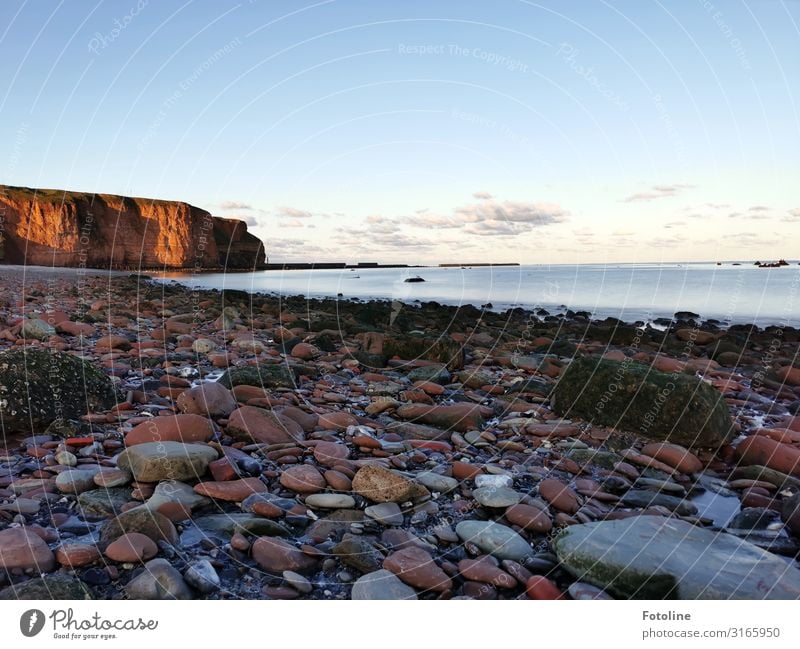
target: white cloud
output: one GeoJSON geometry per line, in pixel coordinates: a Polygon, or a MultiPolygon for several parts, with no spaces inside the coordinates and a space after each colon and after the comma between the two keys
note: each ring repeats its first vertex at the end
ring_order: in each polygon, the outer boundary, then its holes
{"type": "Polygon", "coordinates": [[[673,197],[684,190],[696,187],[690,184],[685,184],[677,183],[668,185],[654,185],[648,191],[631,194],[622,200],[622,202],[648,201],[662,198],[673,197]]]}

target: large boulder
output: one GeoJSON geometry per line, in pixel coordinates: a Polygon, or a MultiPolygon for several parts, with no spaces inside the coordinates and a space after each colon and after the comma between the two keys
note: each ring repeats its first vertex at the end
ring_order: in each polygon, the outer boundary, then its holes
{"type": "Polygon", "coordinates": [[[206,473],[209,463],[218,458],[217,451],[212,447],[200,444],[187,444],[171,441],[163,442],[147,442],[128,447],[117,458],[118,467],[128,470],[137,481],[150,482],[158,482],[162,480],[184,480],[199,479],[206,473]]]}
{"type": "Polygon", "coordinates": [[[654,516],[640,516],[620,520],[606,521],[570,526],[553,542],[562,566],[580,580],[596,585],[621,598],[637,599],[797,599],[800,595],[800,570],[778,557],[732,535],[712,532],[677,519],[654,516]]]}
{"type": "Polygon", "coordinates": [[[660,372],[640,363],[590,358],[581,358],[573,361],[557,384],[554,395],[553,406],[557,414],[623,430],[661,441],[667,441],[685,446],[704,447],[719,447],[733,435],[733,423],[726,405],[720,393],[708,384],[686,374],[660,372]]]}
{"type": "Polygon", "coordinates": [[[246,365],[229,368],[218,380],[218,384],[230,389],[238,385],[247,385],[268,388],[296,388],[296,383],[294,374],[286,364],[269,364],[263,363],[259,365],[246,365]]]}
{"type": "Polygon", "coordinates": [[[108,376],[91,364],[67,353],[31,348],[21,348],[0,353],[0,415],[4,432],[40,433],[57,418],[78,419],[89,411],[106,410],[116,405],[118,395],[116,389],[108,376]]]}

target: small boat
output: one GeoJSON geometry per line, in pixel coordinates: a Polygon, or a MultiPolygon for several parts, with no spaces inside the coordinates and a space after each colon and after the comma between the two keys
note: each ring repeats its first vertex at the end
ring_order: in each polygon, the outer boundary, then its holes
{"type": "Polygon", "coordinates": [[[360,278],[360,275],[355,275],[351,276],[346,276],[345,279],[356,279],[360,278]]]}
{"type": "Polygon", "coordinates": [[[404,280],[405,283],[414,283],[425,282],[425,280],[419,276],[414,276],[416,277],[409,277],[404,280]]]}

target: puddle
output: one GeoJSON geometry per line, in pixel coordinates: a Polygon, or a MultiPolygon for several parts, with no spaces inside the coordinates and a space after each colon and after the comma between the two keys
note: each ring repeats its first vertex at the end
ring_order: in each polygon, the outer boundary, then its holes
{"type": "Polygon", "coordinates": [[[691,497],[690,500],[698,509],[698,516],[712,520],[715,527],[721,528],[725,528],[731,520],[740,510],[740,502],[737,496],[728,496],[720,494],[709,489],[698,495],[691,497]]]}

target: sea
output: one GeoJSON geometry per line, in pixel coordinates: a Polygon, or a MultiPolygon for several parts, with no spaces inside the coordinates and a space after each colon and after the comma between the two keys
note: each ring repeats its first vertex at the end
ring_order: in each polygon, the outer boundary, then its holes
{"type": "Polygon", "coordinates": [[[175,281],[190,287],[243,290],[283,296],[329,297],[344,300],[388,299],[408,303],[433,301],[448,305],[472,305],[496,311],[517,307],[533,310],[543,309],[554,315],[568,311],[589,311],[593,318],[615,317],[628,322],[640,321],[647,322],[672,317],[677,311],[688,311],[698,314],[702,320],[715,319],[725,325],[748,323],[764,326],[800,327],[800,264],[794,259],[787,267],[759,268],[751,261],[715,263],[683,263],[550,265],[378,268],[291,270],[272,270],[241,273],[191,273],[165,272],[153,277],[159,281],[175,281]],[[405,280],[418,277],[425,281],[409,282],[405,280]]]}

